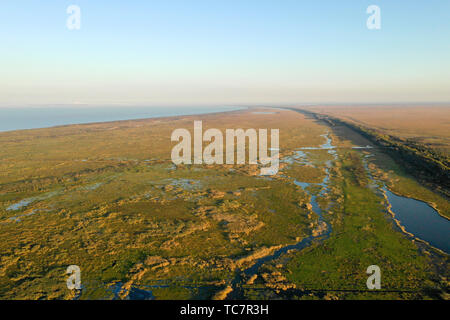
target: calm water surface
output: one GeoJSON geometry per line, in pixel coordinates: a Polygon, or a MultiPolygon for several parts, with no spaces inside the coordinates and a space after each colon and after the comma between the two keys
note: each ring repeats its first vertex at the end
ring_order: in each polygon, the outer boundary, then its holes
{"type": "Polygon", "coordinates": [[[89,107],[84,106],[76,107],[67,107],[40,107],[0,108],[0,131],[7,131],[25,129],[45,128],[48,127],[73,124],[88,123],[149,118],[186,115],[202,114],[237,110],[246,109],[243,107],[179,107],[89,107]]]}
{"type": "Polygon", "coordinates": [[[447,253],[450,253],[450,221],[447,219],[439,215],[437,211],[429,205],[427,203],[410,198],[399,196],[384,188],[389,202],[396,217],[405,228],[409,232],[413,234],[418,238],[426,241],[433,246],[442,250],[447,253]]]}

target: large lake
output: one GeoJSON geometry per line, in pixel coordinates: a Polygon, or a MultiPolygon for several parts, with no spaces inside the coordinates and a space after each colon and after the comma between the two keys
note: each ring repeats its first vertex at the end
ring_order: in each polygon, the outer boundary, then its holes
{"type": "Polygon", "coordinates": [[[27,129],[43,128],[62,125],[114,121],[172,116],[202,114],[238,110],[245,109],[242,107],[233,107],[229,106],[219,107],[115,107],[88,107],[84,106],[76,107],[36,107],[0,108],[0,131],[5,131],[27,129]]]}

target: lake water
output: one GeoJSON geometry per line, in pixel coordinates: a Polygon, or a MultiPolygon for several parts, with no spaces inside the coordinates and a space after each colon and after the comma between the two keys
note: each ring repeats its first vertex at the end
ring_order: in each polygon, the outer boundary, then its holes
{"type": "Polygon", "coordinates": [[[389,202],[396,217],[405,228],[409,232],[413,234],[418,238],[426,241],[433,246],[442,250],[447,253],[450,253],[450,221],[447,219],[439,215],[437,211],[429,205],[427,203],[410,198],[399,196],[384,188],[389,202]]]}
{"type": "Polygon", "coordinates": [[[76,107],[40,107],[0,108],[0,131],[7,131],[25,129],[45,128],[48,127],[73,124],[88,123],[139,119],[160,117],[201,114],[239,110],[246,108],[240,107],[234,107],[230,106],[224,107],[96,107],[88,107],[84,106],[76,107]]]}

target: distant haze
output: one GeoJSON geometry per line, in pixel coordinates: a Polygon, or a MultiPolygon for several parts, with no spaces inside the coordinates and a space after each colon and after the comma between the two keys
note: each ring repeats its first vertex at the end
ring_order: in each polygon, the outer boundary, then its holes
{"type": "Polygon", "coordinates": [[[436,102],[450,102],[450,2],[441,0],[421,1],[405,1],[379,0],[375,2],[381,9],[381,30],[368,30],[366,26],[368,1],[231,0],[113,1],[99,0],[45,1],[3,0],[0,4],[0,106],[47,105],[51,104],[144,105],[203,105],[319,103],[436,102]],[[81,30],[66,29],[67,7],[73,3],[81,7],[81,30]]]}

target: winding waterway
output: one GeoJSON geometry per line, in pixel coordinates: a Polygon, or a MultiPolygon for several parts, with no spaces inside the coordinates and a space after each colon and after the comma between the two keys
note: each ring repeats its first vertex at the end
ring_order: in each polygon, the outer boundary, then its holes
{"type": "MultiPolygon", "coordinates": [[[[414,236],[447,253],[450,253],[450,221],[443,217],[433,208],[425,202],[397,195],[387,189],[383,183],[374,179],[367,165],[366,157],[373,156],[370,154],[365,157],[365,167],[372,183],[371,187],[385,193],[388,204],[395,217],[407,232],[414,234],[414,236]]],[[[323,216],[323,211],[317,202],[317,198],[323,196],[329,188],[331,161],[328,160],[325,167],[326,175],[320,183],[311,183],[293,180],[294,184],[302,188],[310,197],[310,204],[313,212],[318,216],[317,225],[322,227],[319,233],[313,233],[295,244],[285,246],[275,251],[270,255],[257,259],[249,268],[242,270],[237,270],[235,278],[231,282],[232,291],[227,295],[226,299],[240,299],[245,298],[243,286],[245,281],[258,274],[262,265],[278,258],[291,250],[301,250],[311,245],[313,241],[323,241],[329,237],[333,229],[323,216]],[[308,187],[312,185],[321,186],[319,193],[313,194],[308,187]]],[[[328,133],[321,136],[327,139],[325,143],[318,147],[299,148],[293,155],[282,160],[284,163],[312,164],[308,159],[307,150],[326,150],[337,160],[336,147],[332,145],[332,141],[328,133]]],[[[163,286],[156,285],[143,288],[133,288],[128,298],[133,299],[153,299],[152,290],[163,286]]],[[[371,149],[371,146],[353,147],[353,149],[371,149]]]]}
{"type": "MultiPolygon", "coordinates": [[[[387,189],[384,185],[380,188],[380,182],[375,180],[371,174],[366,161],[365,166],[370,178],[376,187],[380,189],[385,193],[388,204],[397,219],[407,232],[414,234],[414,236],[447,253],[450,253],[450,221],[442,216],[432,207],[426,203],[418,200],[397,195],[387,189]]],[[[291,250],[301,250],[310,245],[314,240],[318,240],[322,241],[328,238],[332,230],[332,226],[323,218],[322,211],[317,202],[317,197],[323,195],[328,188],[328,184],[330,177],[329,169],[332,165],[331,161],[326,161],[326,175],[322,182],[315,184],[321,186],[322,188],[318,195],[311,194],[307,188],[311,183],[294,180],[294,183],[299,186],[309,194],[311,198],[310,202],[312,209],[319,217],[318,224],[325,224],[326,228],[318,235],[311,235],[303,239],[296,244],[288,245],[277,250],[272,254],[259,259],[250,267],[242,271],[238,271],[236,276],[233,280],[231,286],[233,290],[228,294],[227,299],[237,299],[245,297],[242,287],[243,281],[242,276],[245,275],[247,279],[252,276],[257,275],[260,268],[263,264],[278,258],[283,254],[291,250]]],[[[332,141],[327,134],[323,135],[327,142],[319,147],[308,147],[302,148],[294,153],[294,155],[283,161],[292,165],[294,162],[301,163],[307,163],[305,150],[321,150],[325,149],[337,159],[336,147],[331,144],[332,141]]],[[[372,149],[371,145],[362,147],[353,147],[353,149],[372,149]]]]}
{"type": "MultiPolygon", "coordinates": [[[[326,161],[326,174],[322,182],[318,183],[310,183],[294,180],[294,184],[301,187],[306,192],[310,195],[310,202],[313,212],[318,215],[318,226],[323,225],[325,226],[322,231],[317,234],[314,233],[298,242],[294,244],[285,246],[277,250],[272,254],[256,260],[253,265],[248,268],[238,272],[231,284],[233,290],[227,297],[227,299],[238,299],[243,297],[242,284],[242,274],[249,278],[250,277],[257,274],[262,265],[277,258],[291,250],[301,250],[311,245],[313,241],[318,240],[322,241],[328,238],[332,231],[332,227],[324,218],[322,214],[323,212],[317,202],[317,197],[323,195],[328,189],[328,183],[330,179],[330,174],[329,169],[332,165],[332,161],[326,161]],[[313,194],[309,192],[307,187],[311,185],[318,185],[322,187],[319,194],[313,194]]],[[[328,150],[329,154],[333,155],[334,159],[337,160],[337,154],[335,148],[331,143],[333,142],[327,133],[321,136],[325,138],[326,142],[319,147],[311,148],[300,148],[300,150],[295,152],[293,156],[285,162],[292,163],[295,161],[299,162],[302,157],[304,162],[306,155],[303,150],[328,150]]]]}

